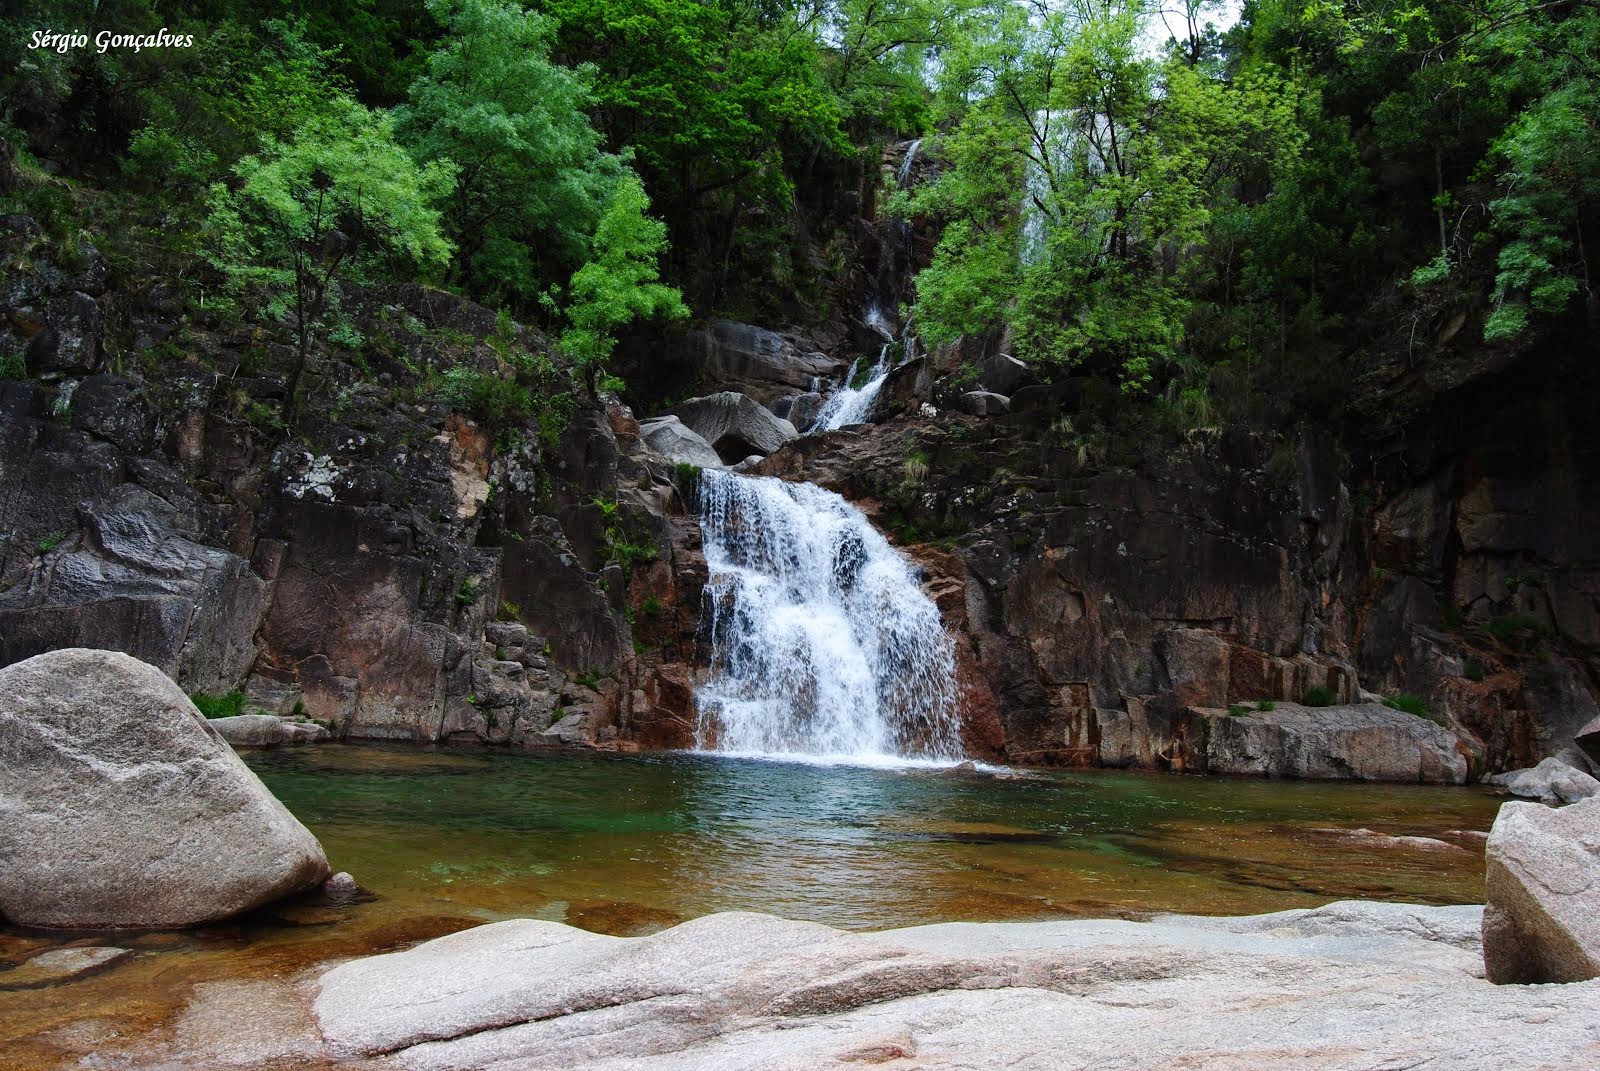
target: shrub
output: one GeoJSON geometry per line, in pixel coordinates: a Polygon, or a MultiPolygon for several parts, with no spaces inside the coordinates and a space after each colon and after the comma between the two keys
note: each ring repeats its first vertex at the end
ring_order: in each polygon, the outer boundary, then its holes
{"type": "Polygon", "coordinates": [[[653,618],[659,616],[662,612],[663,607],[659,599],[655,595],[646,596],[642,604],[642,611],[648,617],[653,618]]]}
{"type": "Polygon", "coordinates": [[[0,380],[23,380],[27,378],[27,373],[24,358],[21,353],[6,353],[0,355],[0,380]]]}
{"type": "Polygon", "coordinates": [[[476,578],[469,577],[464,579],[454,595],[454,600],[458,606],[466,607],[475,602],[479,593],[479,586],[476,578]]]}
{"type": "Polygon", "coordinates": [[[1443,724],[1442,718],[1430,712],[1424,701],[1419,697],[1410,693],[1400,693],[1394,695],[1386,696],[1383,700],[1384,705],[1409,714],[1432,721],[1438,724],[1443,724]]]}
{"type": "Polygon", "coordinates": [[[1321,685],[1315,685],[1306,689],[1302,697],[1302,703],[1307,706],[1318,707],[1324,707],[1334,705],[1337,701],[1337,695],[1332,689],[1321,685]]]}
{"type": "Polygon", "coordinates": [[[243,713],[247,697],[242,691],[235,690],[224,695],[212,695],[202,692],[193,693],[188,697],[205,718],[212,719],[237,716],[243,713]]]}
{"type": "Polygon", "coordinates": [[[1245,715],[1247,713],[1245,708],[1241,705],[1237,704],[1230,704],[1227,708],[1227,715],[1236,717],[1245,715]]]}
{"type": "Polygon", "coordinates": [[[1257,711],[1262,712],[1270,712],[1275,710],[1275,701],[1270,700],[1266,700],[1258,703],[1256,707],[1257,711]]]}
{"type": "Polygon", "coordinates": [[[502,601],[496,616],[498,621],[507,622],[515,622],[519,620],[521,613],[519,604],[509,601],[502,601]]]}
{"type": "Polygon", "coordinates": [[[529,390],[512,379],[505,378],[496,373],[483,372],[459,365],[446,370],[442,378],[441,397],[452,407],[468,413],[481,422],[492,427],[500,428],[526,420],[534,413],[534,402],[529,390]]]}
{"type": "Polygon", "coordinates": [[[1467,658],[1464,663],[1464,675],[1469,681],[1480,682],[1485,678],[1485,669],[1482,662],[1475,658],[1467,658]]]}
{"type": "Polygon", "coordinates": [[[40,554],[46,554],[53,550],[66,539],[66,532],[56,531],[39,540],[37,547],[40,554]]]}

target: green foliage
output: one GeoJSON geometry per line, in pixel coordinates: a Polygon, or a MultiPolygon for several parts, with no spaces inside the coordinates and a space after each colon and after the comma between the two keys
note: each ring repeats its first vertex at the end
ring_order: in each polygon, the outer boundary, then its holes
{"type": "Polygon", "coordinates": [[[615,345],[615,330],[634,320],[658,317],[682,319],[689,315],[677,290],[658,282],[657,258],[666,245],[666,227],[645,214],[650,205],[638,177],[628,174],[619,181],[595,233],[592,259],[575,272],[570,282],[567,312],[570,325],[561,337],[561,349],[580,368],[596,376],[615,345]]]}
{"type": "Polygon", "coordinates": [[[521,614],[521,608],[517,603],[507,600],[501,602],[496,615],[496,620],[504,622],[516,622],[520,620],[521,614]]]}
{"type": "Polygon", "coordinates": [[[1241,705],[1235,704],[1230,704],[1227,708],[1227,715],[1236,717],[1246,715],[1246,708],[1241,705]]]}
{"type": "Polygon", "coordinates": [[[1260,712],[1271,712],[1276,709],[1276,705],[1275,701],[1269,700],[1266,700],[1256,703],[1256,710],[1260,712]]]}
{"type": "Polygon", "coordinates": [[[467,607],[473,604],[478,599],[480,587],[479,580],[474,577],[468,577],[463,580],[454,594],[454,601],[458,607],[467,607]]]}
{"type": "Polygon", "coordinates": [[[1232,205],[1239,187],[1295,160],[1303,144],[1294,89],[1271,71],[1253,71],[1225,80],[1181,61],[1153,58],[1139,46],[1151,16],[1137,4],[1117,3],[1045,10],[1035,17],[1016,5],[994,4],[989,33],[969,42],[945,71],[946,108],[959,119],[938,147],[947,164],[942,176],[911,199],[911,210],[949,220],[929,268],[918,277],[917,321],[930,342],[1011,323],[1019,357],[1113,374],[1128,392],[1142,392],[1181,350],[1193,304],[1193,283],[1206,266],[1194,251],[1232,205]]]}
{"type": "Polygon", "coordinates": [[[622,161],[601,151],[600,138],[586,115],[593,98],[581,73],[550,61],[554,24],[512,0],[429,0],[428,8],[450,31],[427,59],[425,70],[410,86],[407,104],[398,109],[402,139],[421,160],[454,160],[456,180],[447,207],[449,230],[461,252],[452,274],[489,298],[510,297],[529,303],[585,261],[597,221],[624,168],[622,161]]]}
{"type": "Polygon", "coordinates": [[[1446,724],[1442,716],[1429,710],[1424,700],[1412,693],[1401,693],[1384,697],[1383,702],[1386,706],[1430,721],[1442,726],[1446,724]]]}
{"type": "Polygon", "coordinates": [[[642,611],[648,618],[655,618],[660,616],[663,611],[662,603],[654,594],[646,597],[641,606],[642,611]]]}
{"type": "Polygon", "coordinates": [[[1305,689],[1301,701],[1304,705],[1314,707],[1322,707],[1334,705],[1338,702],[1337,694],[1330,688],[1320,685],[1315,685],[1305,689]]]}
{"type": "Polygon", "coordinates": [[[496,372],[484,372],[460,364],[446,370],[442,375],[439,396],[452,407],[469,414],[491,429],[502,429],[526,420],[533,415],[535,408],[533,396],[527,387],[496,372]]]}
{"type": "Polygon", "coordinates": [[[213,695],[202,692],[191,693],[188,698],[205,718],[212,719],[237,716],[244,713],[247,697],[244,692],[236,690],[223,695],[213,695]]]}
{"type": "Polygon", "coordinates": [[[61,531],[55,531],[40,539],[37,545],[38,554],[46,554],[52,551],[66,539],[66,533],[61,531]]]}
{"type": "Polygon", "coordinates": [[[1485,679],[1485,668],[1481,660],[1470,657],[1464,660],[1463,674],[1469,681],[1480,682],[1485,679]]]}
{"type": "Polygon", "coordinates": [[[28,378],[24,355],[18,352],[0,353],[0,381],[7,380],[24,380],[28,378]]]}
{"type": "Polygon", "coordinates": [[[323,112],[303,122],[288,142],[265,136],[261,153],[244,158],[233,169],[235,185],[213,184],[207,226],[208,256],[236,290],[261,289],[269,296],[268,310],[291,314],[299,341],[299,360],[289,386],[289,411],[293,411],[298,385],[308,360],[312,333],[338,304],[331,289],[342,275],[364,275],[379,267],[388,272],[405,263],[422,270],[441,265],[451,253],[435,203],[451,185],[455,165],[436,161],[420,167],[394,142],[394,118],[372,111],[344,97],[334,97],[323,112]]]}

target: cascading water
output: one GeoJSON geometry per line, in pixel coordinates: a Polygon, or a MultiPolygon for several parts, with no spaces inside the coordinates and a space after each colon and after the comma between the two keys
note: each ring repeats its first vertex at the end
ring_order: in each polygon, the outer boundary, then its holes
{"type": "Polygon", "coordinates": [[[853,361],[841,385],[828,398],[821,408],[808,433],[830,430],[868,421],[879,394],[890,371],[890,354],[893,343],[885,343],[867,380],[860,388],[854,387],[861,359],[853,361]]]}
{"type": "MultiPolygon", "coordinates": [[[[897,307],[906,280],[914,268],[911,255],[913,235],[910,224],[902,216],[888,219],[874,286],[876,296],[867,309],[863,322],[879,334],[885,342],[869,375],[859,387],[855,386],[861,359],[853,361],[841,384],[827,399],[806,433],[816,433],[869,421],[881,390],[892,368],[891,357],[896,337],[894,328],[883,311],[883,301],[892,309],[897,307]]],[[[905,189],[912,180],[916,161],[922,142],[918,139],[906,144],[902,160],[895,174],[897,187],[905,189]]],[[[913,356],[914,340],[908,323],[899,340],[906,360],[913,356]]]]}
{"type": "Polygon", "coordinates": [[[947,762],[961,758],[952,641],[912,570],[862,514],[839,496],[813,485],[706,470],[699,479],[700,516],[707,564],[712,677],[697,689],[700,748],[731,753],[799,757],[868,764],[928,760],[947,762]]]}

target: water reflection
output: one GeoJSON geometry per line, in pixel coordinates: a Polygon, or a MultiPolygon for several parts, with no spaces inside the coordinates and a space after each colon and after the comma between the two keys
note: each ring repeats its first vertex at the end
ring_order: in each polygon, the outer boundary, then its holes
{"type": "Polygon", "coordinates": [[[1481,852],[1471,844],[1430,852],[1330,841],[1313,831],[1328,826],[1449,838],[1449,830],[1487,829],[1496,801],[1475,790],[1219,780],[1086,772],[1005,780],[932,771],[817,766],[687,754],[633,758],[432,753],[346,747],[269,753],[251,760],[266,781],[323,840],[334,863],[390,897],[459,905],[490,916],[551,912],[555,904],[627,902],[682,918],[724,909],[758,909],[851,927],[1132,910],[1228,913],[1304,906],[1355,893],[1431,902],[1465,902],[1481,897],[1481,852]]]}

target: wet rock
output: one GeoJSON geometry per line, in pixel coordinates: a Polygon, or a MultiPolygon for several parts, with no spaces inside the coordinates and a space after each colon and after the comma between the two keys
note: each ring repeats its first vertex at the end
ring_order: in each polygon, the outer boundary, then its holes
{"type": "Polygon", "coordinates": [[[45,375],[96,371],[101,363],[103,324],[99,304],[86,293],[76,292],[49,301],[43,312],[43,329],[33,336],[25,355],[28,369],[36,375],[45,375]]]}
{"type": "Polygon", "coordinates": [[[723,466],[723,460],[709,442],[690,429],[676,416],[669,415],[644,421],[641,425],[641,433],[644,440],[653,450],[671,462],[695,465],[704,468],[718,468],[723,466]]]}
{"type": "Polygon", "coordinates": [[[1536,767],[1508,772],[1486,778],[1486,783],[1502,787],[1511,795],[1543,802],[1571,804],[1600,794],[1600,781],[1556,758],[1545,758],[1536,767]]]}
{"type": "Polygon", "coordinates": [[[788,420],[798,430],[804,433],[815,424],[824,404],[823,395],[814,391],[778,400],[773,407],[774,414],[788,420]]]}
{"type": "Polygon", "coordinates": [[[13,662],[48,650],[77,646],[120,650],[157,666],[193,691],[229,692],[244,675],[256,655],[254,640],[265,603],[266,585],[239,556],[198,543],[183,533],[178,509],[143,488],[125,484],[78,512],[83,538],[64,542],[21,582],[0,595],[0,663],[13,662]]]}
{"type": "Polygon", "coordinates": [[[717,394],[691,399],[676,406],[671,411],[685,426],[711,445],[722,461],[733,464],[753,454],[768,455],[799,436],[793,424],[778,417],[746,395],[731,391],[725,391],[717,394]]]}
{"type": "Polygon", "coordinates": [[[1380,833],[1366,828],[1347,829],[1331,828],[1314,828],[1309,831],[1312,835],[1327,838],[1334,841],[1375,848],[1389,848],[1436,852],[1451,852],[1464,850],[1460,846],[1433,838],[1404,835],[1398,836],[1380,833]]]}
{"type": "Polygon", "coordinates": [[[720,319],[689,335],[689,343],[697,358],[703,382],[736,390],[766,401],[785,393],[809,389],[814,380],[837,375],[842,362],[819,352],[805,352],[793,341],[773,331],[734,321],[720,319]]]}
{"type": "Polygon", "coordinates": [[[587,710],[578,710],[566,715],[543,731],[537,734],[534,739],[540,746],[555,747],[592,747],[596,740],[593,714],[587,710]]]}
{"type": "Polygon", "coordinates": [[[405,952],[349,962],[320,976],[313,1007],[319,1028],[338,1057],[384,1054],[409,1069],[508,1066],[667,1071],[723,1066],[797,1070],[914,1051],[917,1067],[1094,1067],[1119,1071],[1161,1066],[1316,1067],[1341,1071],[1443,1060],[1466,1071],[1504,1071],[1535,1050],[1543,1066],[1586,1065],[1600,990],[1590,985],[1553,993],[1492,986],[1476,975],[1478,909],[1336,902],[1323,908],[1236,919],[1087,920],[1015,924],[954,924],[863,934],[743,912],[707,916],[643,938],[613,938],[531,919],[503,922],[446,937],[405,952]]]}
{"type": "Polygon", "coordinates": [[[1483,926],[1484,960],[1489,979],[1498,983],[1570,982],[1600,978],[1600,797],[1555,810],[1539,804],[1513,802],[1503,805],[1487,841],[1486,903],[1483,926]]]}
{"type": "Polygon", "coordinates": [[[210,725],[234,748],[269,748],[278,746],[314,743],[328,739],[330,734],[324,727],[309,721],[291,719],[269,714],[254,713],[210,720],[210,725]]]}
{"type": "Polygon", "coordinates": [[[1311,708],[1287,703],[1270,712],[1251,711],[1235,717],[1217,709],[1199,709],[1194,712],[1206,720],[1205,763],[1206,772],[1271,777],[1461,784],[1467,780],[1468,764],[1458,749],[1455,734],[1429,721],[1375,703],[1311,708]]]}
{"type": "Polygon", "coordinates": [[[187,927],[237,914],[321,883],[330,872],[320,846],[208,725],[176,684],[157,669],[124,654],[71,648],[38,656],[0,670],[0,812],[5,815],[6,840],[0,874],[0,913],[13,922],[43,928],[101,929],[187,927]]]}
{"type": "Polygon", "coordinates": [[[1036,377],[1027,365],[1007,354],[999,353],[988,358],[981,367],[978,382],[983,390],[1008,397],[1019,388],[1036,382],[1036,377]]]}
{"type": "Polygon", "coordinates": [[[102,971],[129,954],[130,949],[107,946],[75,946],[37,953],[19,965],[7,970],[0,970],[0,991],[39,988],[74,980],[102,971]]]}
{"type": "Polygon", "coordinates": [[[958,409],[972,416],[984,416],[1001,415],[1010,411],[1010,399],[1000,394],[986,391],[971,391],[961,394],[958,400],[958,409]]]}
{"type": "Polygon", "coordinates": [[[328,878],[317,890],[320,897],[328,902],[338,904],[346,904],[371,901],[377,899],[376,895],[359,884],[348,872],[340,871],[328,878]]]}

